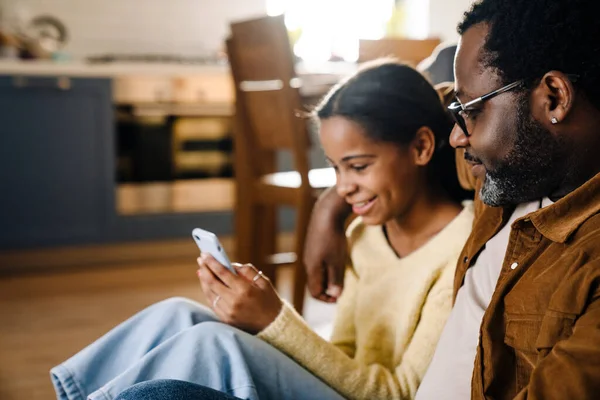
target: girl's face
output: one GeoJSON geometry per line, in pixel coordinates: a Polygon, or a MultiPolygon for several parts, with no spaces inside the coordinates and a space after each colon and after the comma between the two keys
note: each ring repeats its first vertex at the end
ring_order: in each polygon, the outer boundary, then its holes
{"type": "Polygon", "coordinates": [[[414,162],[410,145],[402,146],[370,139],[360,125],[343,117],[335,116],[321,121],[320,140],[328,160],[335,169],[337,178],[337,191],[352,207],[354,213],[361,216],[365,224],[374,225],[381,225],[392,219],[403,215],[412,202],[418,186],[419,168],[414,162]]]}

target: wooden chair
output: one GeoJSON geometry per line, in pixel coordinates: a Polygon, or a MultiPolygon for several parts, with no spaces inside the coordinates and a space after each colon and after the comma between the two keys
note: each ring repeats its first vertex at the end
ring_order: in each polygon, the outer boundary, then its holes
{"type": "Polygon", "coordinates": [[[335,185],[335,173],[329,168],[309,171],[308,153],[310,144],[307,122],[296,114],[303,108],[299,91],[300,82],[295,73],[292,51],[282,16],[262,18],[231,24],[231,35],[226,44],[236,95],[236,110],[234,126],[234,135],[236,192],[235,227],[238,259],[243,262],[251,262],[259,266],[271,279],[275,280],[275,267],[284,264],[294,264],[293,304],[298,311],[302,312],[306,280],[302,259],[307,225],[318,190],[335,185]],[[292,206],[296,213],[294,253],[276,254],[277,224],[277,209],[281,206],[292,206]],[[277,172],[276,155],[280,151],[288,151],[292,154],[295,170],[290,172],[277,172]]]}
{"type": "MultiPolygon", "coordinates": [[[[476,189],[476,184],[477,184],[475,176],[471,173],[471,166],[465,161],[464,156],[465,148],[456,148],[456,165],[459,182],[463,189],[473,191],[476,189]]],[[[454,86],[454,82],[443,82],[435,85],[435,88],[443,104],[446,108],[451,102],[455,100],[454,86]]]]}
{"type": "Polygon", "coordinates": [[[418,63],[430,56],[434,50],[441,42],[439,38],[433,38],[421,40],[389,37],[377,40],[359,40],[359,56],[358,61],[361,62],[372,60],[380,57],[393,56],[410,65],[416,67],[418,63]]]}

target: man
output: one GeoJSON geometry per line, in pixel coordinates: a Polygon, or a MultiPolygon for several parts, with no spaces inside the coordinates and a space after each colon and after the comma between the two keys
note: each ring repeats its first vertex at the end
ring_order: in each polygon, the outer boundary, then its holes
{"type": "MultiPolygon", "coordinates": [[[[458,28],[461,37],[455,61],[455,86],[457,101],[449,107],[457,123],[450,137],[452,145],[465,150],[465,158],[478,180],[475,221],[471,235],[464,248],[455,276],[455,303],[430,366],[417,394],[417,399],[591,399],[600,396],[600,132],[600,25],[595,21],[600,12],[598,0],[484,0],[474,5],[458,28]]],[[[342,226],[348,210],[331,190],[317,203],[310,226],[305,261],[309,275],[309,287],[314,297],[333,302],[340,293],[344,260],[342,226]]]]}

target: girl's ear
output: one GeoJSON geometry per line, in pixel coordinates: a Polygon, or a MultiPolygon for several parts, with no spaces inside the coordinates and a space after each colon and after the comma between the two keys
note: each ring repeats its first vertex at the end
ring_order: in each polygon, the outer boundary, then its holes
{"type": "Polygon", "coordinates": [[[411,144],[413,151],[414,160],[415,165],[420,166],[426,166],[430,162],[432,157],[435,150],[435,137],[432,131],[429,127],[424,126],[424,127],[419,128],[411,144]]]}

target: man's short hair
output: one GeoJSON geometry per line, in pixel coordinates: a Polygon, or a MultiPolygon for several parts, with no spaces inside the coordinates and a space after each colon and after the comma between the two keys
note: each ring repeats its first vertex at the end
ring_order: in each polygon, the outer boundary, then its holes
{"type": "Polygon", "coordinates": [[[552,70],[579,75],[578,85],[587,95],[591,102],[600,109],[600,0],[480,0],[467,12],[458,27],[458,31],[461,35],[471,27],[482,22],[489,24],[489,33],[481,57],[481,61],[484,67],[493,67],[498,73],[504,85],[522,79],[528,80],[529,88],[546,73],[552,70]]]}

